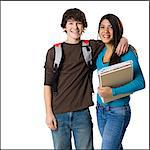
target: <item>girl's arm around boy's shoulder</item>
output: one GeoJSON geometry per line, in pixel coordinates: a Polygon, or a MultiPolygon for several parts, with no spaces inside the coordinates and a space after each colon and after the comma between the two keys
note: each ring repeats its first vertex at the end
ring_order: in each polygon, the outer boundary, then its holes
{"type": "Polygon", "coordinates": [[[129,48],[128,52],[124,54],[121,58],[121,62],[122,61],[132,60],[133,62],[133,66],[134,76],[132,81],[122,86],[116,88],[112,88],[113,96],[120,94],[132,93],[136,91],[141,90],[145,88],[145,82],[143,74],[138,60],[138,57],[134,49],[132,48],[134,47],[129,46],[129,48]]]}

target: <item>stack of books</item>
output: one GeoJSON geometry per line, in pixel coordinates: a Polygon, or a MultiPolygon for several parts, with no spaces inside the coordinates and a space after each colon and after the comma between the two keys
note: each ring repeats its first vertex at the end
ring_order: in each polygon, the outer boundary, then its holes
{"type": "MultiPolygon", "coordinates": [[[[110,87],[112,88],[121,86],[127,83],[128,83],[133,80],[133,61],[131,60],[123,62],[117,64],[102,68],[102,69],[98,71],[100,86],[101,87],[110,87]]],[[[131,93],[126,93],[128,94],[121,94],[116,96],[112,96],[105,99],[105,101],[103,98],[103,101],[104,103],[112,101],[129,95],[131,93]]]]}

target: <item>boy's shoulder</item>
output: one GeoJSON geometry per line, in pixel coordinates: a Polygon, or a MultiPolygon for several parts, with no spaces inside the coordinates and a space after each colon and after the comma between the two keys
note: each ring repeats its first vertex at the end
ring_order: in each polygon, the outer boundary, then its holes
{"type": "Polygon", "coordinates": [[[55,43],[48,49],[48,53],[49,51],[53,51],[55,47],[57,47],[62,46],[60,45],[64,42],[57,42],[59,43],[55,43]]]}

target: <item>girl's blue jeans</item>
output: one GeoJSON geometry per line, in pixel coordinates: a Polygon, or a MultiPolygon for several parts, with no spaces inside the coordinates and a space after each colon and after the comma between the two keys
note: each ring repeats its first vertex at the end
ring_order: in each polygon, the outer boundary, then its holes
{"type": "Polygon", "coordinates": [[[93,126],[89,109],[85,109],[83,110],[58,114],[55,115],[57,121],[57,125],[58,129],[56,131],[52,131],[53,142],[54,144],[54,149],[68,150],[72,149],[71,139],[71,135],[73,134],[75,146],[76,149],[83,149],[90,150],[94,149],[93,146],[93,126]]]}
{"type": "Polygon", "coordinates": [[[101,149],[111,150],[111,149],[115,150],[119,150],[123,149],[122,144],[122,140],[124,136],[125,132],[130,120],[131,114],[131,110],[129,105],[118,107],[113,107],[107,106],[105,107],[98,104],[97,103],[97,108],[96,106],[97,112],[97,118],[98,126],[100,133],[102,137],[102,142],[101,149]]]}

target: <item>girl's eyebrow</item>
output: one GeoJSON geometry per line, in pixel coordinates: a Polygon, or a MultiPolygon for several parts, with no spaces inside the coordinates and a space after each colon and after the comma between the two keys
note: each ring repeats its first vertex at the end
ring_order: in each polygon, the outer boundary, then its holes
{"type": "MultiPolygon", "coordinates": [[[[102,26],[106,26],[103,24],[99,25],[102,26]]],[[[110,24],[108,24],[108,26],[113,26],[110,24]]]]}

